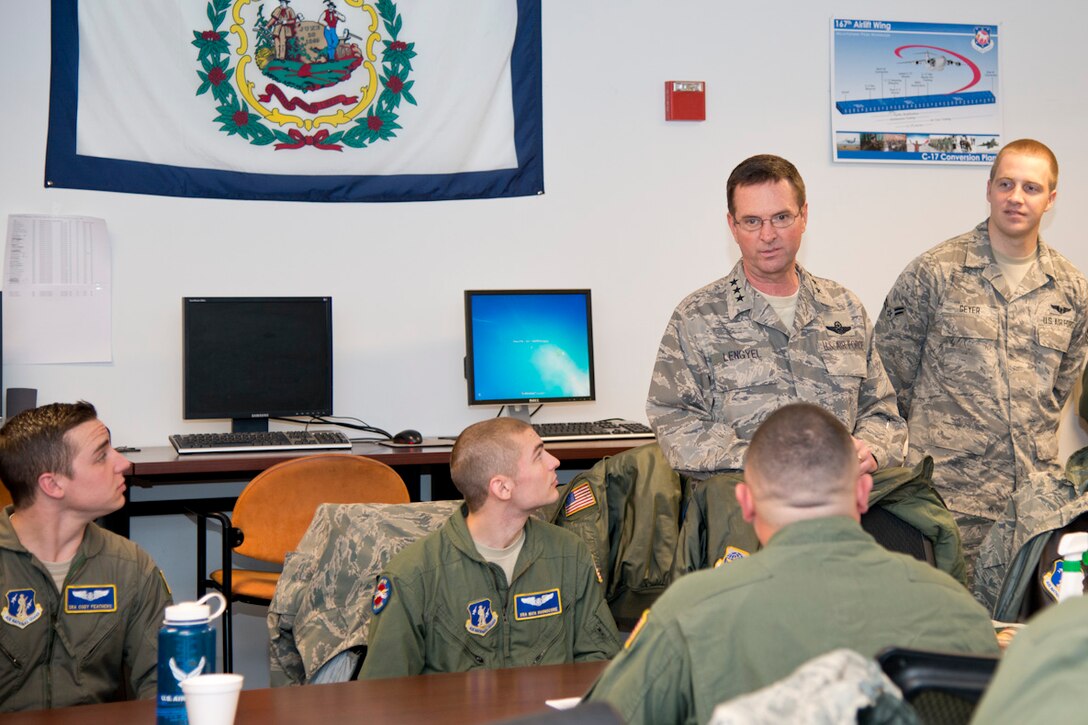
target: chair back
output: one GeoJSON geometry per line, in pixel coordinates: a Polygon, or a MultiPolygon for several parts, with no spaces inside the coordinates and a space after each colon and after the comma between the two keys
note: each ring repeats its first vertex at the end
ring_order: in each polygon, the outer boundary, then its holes
{"type": "Polygon", "coordinates": [[[14,502],[8,489],[0,481],[0,510],[14,502]]]}
{"type": "Polygon", "coordinates": [[[886,674],[901,689],[904,700],[911,704],[923,725],[934,723],[953,725],[969,722],[976,707],[991,679],[998,663],[997,656],[970,655],[933,652],[892,647],[877,654],[877,660],[886,674]]]}
{"type": "Polygon", "coordinates": [[[346,454],[322,454],[292,459],[272,466],[253,479],[238,498],[232,516],[233,526],[242,530],[245,539],[233,550],[244,556],[263,561],[282,564],[288,552],[295,549],[308,528],[318,506],[323,503],[406,503],[410,501],[407,489],[398,473],[385,464],[365,457],[346,454]]]}
{"type": "Polygon", "coordinates": [[[861,527],[888,550],[906,554],[936,567],[936,560],[932,542],[918,529],[889,512],[878,504],[874,504],[861,518],[861,527]]]}

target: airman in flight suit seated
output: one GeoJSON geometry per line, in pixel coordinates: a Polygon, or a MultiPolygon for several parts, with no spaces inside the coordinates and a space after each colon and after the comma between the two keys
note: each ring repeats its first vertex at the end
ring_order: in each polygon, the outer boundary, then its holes
{"type": "Polygon", "coordinates": [[[558,465],[530,426],[514,418],[496,418],[469,426],[457,439],[450,457],[451,478],[466,502],[441,529],[412,544],[395,556],[378,579],[366,657],[359,678],[370,679],[430,673],[608,659],[621,647],[616,627],[605,600],[599,574],[586,544],[574,534],[530,516],[536,509],[555,502],[559,496],[555,471],[558,465]]]}
{"type": "Polygon", "coordinates": [[[171,595],[161,572],[148,554],[131,541],[98,527],[92,520],[117,510],[124,504],[124,472],[131,464],[111,446],[110,433],[90,403],[56,403],[21,412],[0,428],[0,475],[14,502],[0,513],[0,592],[4,592],[0,622],[0,710],[42,709],[111,701],[130,697],[151,698],[157,691],[157,635],[171,595]]]}
{"type": "Polygon", "coordinates": [[[745,458],[745,481],[736,485],[736,496],[764,549],[716,569],[693,572],[673,582],[635,628],[623,649],[587,694],[588,699],[609,701],[627,723],[707,723],[716,704],[780,680],[814,657],[845,646],[869,658],[888,645],[970,653],[998,653],[998,644],[987,612],[949,575],[903,554],[890,553],[863,531],[858,520],[866,509],[872,478],[861,471],[850,432],[830,413],[812,404],[788,404],[765,419],[752,438],[745,458]]]}

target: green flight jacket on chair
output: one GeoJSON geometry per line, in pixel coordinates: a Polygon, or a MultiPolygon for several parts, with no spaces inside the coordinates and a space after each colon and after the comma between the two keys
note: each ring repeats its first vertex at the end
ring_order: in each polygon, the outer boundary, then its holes
{"type": "Polygon", "coordinates": [[[669,465],[657,443],[650,443],[604,459],[560,487],[560,497],[555,507],[541,512],[544,519],[576,533],[588,544],[605,586],[605,597],[618,624],[632,624],[668,586],[679,533],[679,521],[685,483],[669,465]]]}
{"type": "MultiPolygon", "coordinates": [[[[695,485],[689,499],[672,572],[672,580],[688,572],[719,565],[722,561],[749,555],[761,548],[752,526],[744,520],[734,494],[735,485],[743,479],[743,472],[735,471],[716,475],[695,485]]],[[[869,497],[869,506],[880,506],[893,515],[917,529],[932,543],[937,566],[966,585],[966,569],[958,531],[953,517],[932,485],[932,459],[927,457],[911,468],[895,467],[879,470],[873,474],[873,488],[869,497]]]]}

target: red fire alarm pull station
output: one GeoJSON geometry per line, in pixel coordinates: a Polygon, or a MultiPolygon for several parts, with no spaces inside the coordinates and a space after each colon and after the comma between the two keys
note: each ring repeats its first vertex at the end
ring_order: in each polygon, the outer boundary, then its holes
{"type": "Polygon", "coordinates": [[[665,81],[665,116],[667,121],[704,121],[706,117],[705,112],[705,83],[700,81],[665,81]]]}

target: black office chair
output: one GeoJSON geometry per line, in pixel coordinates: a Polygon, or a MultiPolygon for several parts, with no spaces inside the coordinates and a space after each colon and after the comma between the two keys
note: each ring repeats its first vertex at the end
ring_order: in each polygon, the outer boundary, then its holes
{"type": "Polygon", "coordinates": [[[885,673],[901,690],[905,701],[913,707],[923,725],[955,725],[968,723],[992,677],[998,663],[998,657],[931,652],[892,647],[877,654],[877,660],[885,673]]]}
{"type": "Polygon", "coordinates": [[[936,567],[936,560],[932,542],[915,527],[892,514],[876,503],[861,518],[861,527],[888,550],[906,554],[936,567]]]}

